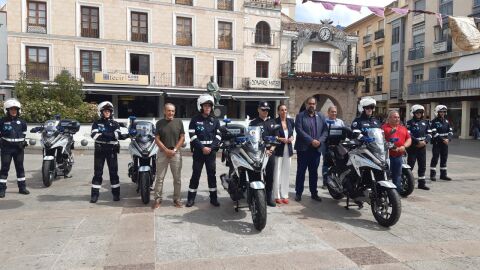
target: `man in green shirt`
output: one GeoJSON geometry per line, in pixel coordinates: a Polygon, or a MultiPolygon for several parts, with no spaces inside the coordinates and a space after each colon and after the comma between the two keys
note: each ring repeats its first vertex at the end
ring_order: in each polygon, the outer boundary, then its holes
{"type": "Polygon", "coordinates": [[[184,143],[185,133],[182,121],[174,118],[175,114],[175,106],[168,102],[164,107],[164,112],[165,118],[156,122],[156,136],[155,141],[159,148],[159,151],[157,157],[157,177],[154,192],[155,200],[152,207],[156,209],[160,207],[162,200],[163,183],[169,164],[173,176],[174,190],[173,202],[176,207],[183,207],[180,200],[181,184],[181,176],[182,158],[180,149],[184,143]]]}

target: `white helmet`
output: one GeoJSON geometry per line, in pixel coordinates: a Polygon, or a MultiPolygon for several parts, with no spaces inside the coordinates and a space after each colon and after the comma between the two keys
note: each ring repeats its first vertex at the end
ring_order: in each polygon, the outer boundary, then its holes
{"type": "Polygon", "coordinates": [[[211,95],[207,94],[201,94],[197,100],[197,108],[200,113],[202,109],[202,105],[206,103],[210,103],[212,105],[212,109],[214,105],[214,99],[211,95]]]}
{"type": "Polygon", "coordinates": [[[6,116],[8,112],[8,108],[9,109],[13,107],[16,107],[18,111],[18,114],[22,113],[21,112],[21,104],[17,99],[13,98],[9,99],[4,102],[4,112],[6,116]]]}
{"type": "Polygon", "coordinates": [[[416,104],[412,106],[410,112],[410,116],[412,116],[413,117],[415,112],[419,110],[425,111],[425,110],[424,106],[417,104],[416,104]]]}
{"type": "Polygon", "coordinates": [[[439,115],[437,114],[441,111],[443,111],[447,112],[447,106],[443,105],[440,105],[436,106],[434,111],[436,116],[437,115],[439,115]]]}
{"type": "Polygon", "coordinates": [[[376,100],[370,97],[366,97],[361,99],[358,105],[358,110],[361,114],[364,110],[363,108],[371,105],[376,106],[376,100]]]}
{"type": "Polygon", "coordinates": [[[102,111],[106,109],[109,109],[111,111],[111,115],[113,115],[113,108],[114,108],[112,103],[108,101],[103,101],[105,102],[101,102],[97,107],[97,112],[99,117],[102,117],[102,111]]]}

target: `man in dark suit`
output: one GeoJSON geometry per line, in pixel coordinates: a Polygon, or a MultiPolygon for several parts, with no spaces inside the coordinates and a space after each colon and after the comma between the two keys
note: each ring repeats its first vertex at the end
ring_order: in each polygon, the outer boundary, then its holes
{"type": "Polygon", "coordinates": [[[297,152],[297,163],[296,186],[295,185],[296,195],[295,200],[300,202],[304,188],[305,174],[307,167],[309,172],[309,187],[311,194],[311,198],[316,201],[321,201],[317,191],[318,170],[321,154],[321,144],[325,142],[327,135],[327,128],[325,118],[322,114],[315,111],[317,103],[316,98],[310,96],[305,103],[306,110],[298,114],[295,121],[295,128],[297,135],[295,145],[295,149],[297,152]]]}

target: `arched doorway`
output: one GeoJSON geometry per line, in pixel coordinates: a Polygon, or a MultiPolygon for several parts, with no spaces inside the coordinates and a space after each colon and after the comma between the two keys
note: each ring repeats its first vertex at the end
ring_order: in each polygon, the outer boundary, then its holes
{"type": "MultiPolygon", "coordinates": [[[[339,102],[334,98],[328,95],[322,94],[317,94],[313,96],[317,101],[317,105],[316,110],[323,113],[325,115],[327,115],[328,108],[331,106],[336,106],[337,108],[337,117],[342,119],[343,115],[343,111],[341,106],[339,102]]],[[[305,110],[305,104],[306,100],[304,100],[300,109],[300,113],[301,112],[305,110]]]]}

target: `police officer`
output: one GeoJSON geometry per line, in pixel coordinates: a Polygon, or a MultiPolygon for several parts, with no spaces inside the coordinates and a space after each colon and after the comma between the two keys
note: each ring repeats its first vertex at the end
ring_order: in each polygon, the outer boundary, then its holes
{"type": "Polygon", "coordinates": [[[221,140],[221,135],[219,130],[220,126],[219,120],[212,116],[211,115],[214,104],[214,98],[208,94],[202,94],[197,100],[197,108],[200,113],[192,118],[189,125],[189,129],[190,143],[193,153],[192,175],[190,181],[186,207],[192,207],[194,204],[200,177],[204,163],[207,171],[209,191],[210,193],[210,203],[216,207],[220,206],[217,197],[216,172],[216,152],[218,151],[221,140]]]}
{"type": "MultiPolygon", "coordinates": [[[[263,130],[262,136],[277,136],[275,129],[275,121],[269,117],[269,113],[270,109],[269,103],[265,101],[261,101],[258,105],[258,117],[251,121],[249,125],[252,126],[261,126],[263,130]]],[[[275,158],[273,154],[275,147],[271,146],[267,151],[267,155],[269,155],[268,163],[265,169],[265,174],[267,205],[274,207],[277,206],[272,196],[273,184],[274,171],[275,165],[275,158]]]]}
{"type": "Polygon", "coordinates": [[[354,119],[351,126],[352,130],[354,134],[360,134],[364,133],[365,129],[372,128],[381,128],[381,122],[373,116],[373,112],[375,111],[376,103],[375,99],[368,97],[361,99],[358,105],[358,109],[360,116],[354,119]]]}
{"type": "Polygon", "coordinates": [[[4,108],[5,118],[0,119],[1,153],[0,187],[0,198],[6,197],[5,195],[8,173],[12,159],[13,159],[17,175],[17,182],[20,194],[28,195],[30,193],[26,188],[24,166],[24,149],[26,145],[25,136],[26,136],[27,126],[25,121],[19,118],[21,111],[21,105],[19,101],[15,99],[10,99],[4,102],[4,108]]]}
{"type": "Polygon", "coordinates": [[[100,119],[95,121],[92,126],[91,136],[95,142],[94,159],[94,176],[92,180],[91,197],[90,203],[96,203],[99,197],[99,192],[103,179],[102,177],[104,165],[106,160],[108,166],[112,193],[114,201],[120,201],[120,186],[118,172],[118,162],[117,155],[119,151],[119,140],[122,136],[119,123],[113,120],[113,106],[111,102],[105,101],[98,105],[97,109],[100,119]]]}
{"type": "Polygon", "coordinates": [[[424,119],[424,112],[425,110],[423,106],[418,104],[414,104],[411,108],[410,114],[413,118],[407,122],[407,129],[409,130],[412,140],[412,145],[408,148],[407,147],[408,159],[407,161],[409,166],[413,169],[418,160],[418,188],[420,189],[429,190],[430,188],[426,186],[425,176],[426,166],[426,145],[431,139],[431,131],[429,127],[429,121],[424,119]]]}
{"type": "Polygon", "coordinates": [[[453,130],[450,125],[448,120],[444,118],[447,114],[447,107],[444,105],[437,105],[434,111],[436,116],[431,122],[430,125],[432,132],[433,139],[432,137],[432,157],[430,165],[430,178],[432,181],[436,181],[436,166],[440,156],[440,179],[448,181],[453,180],[447,176],[448,143],[450,142],[453,136],[453,130]]]}

